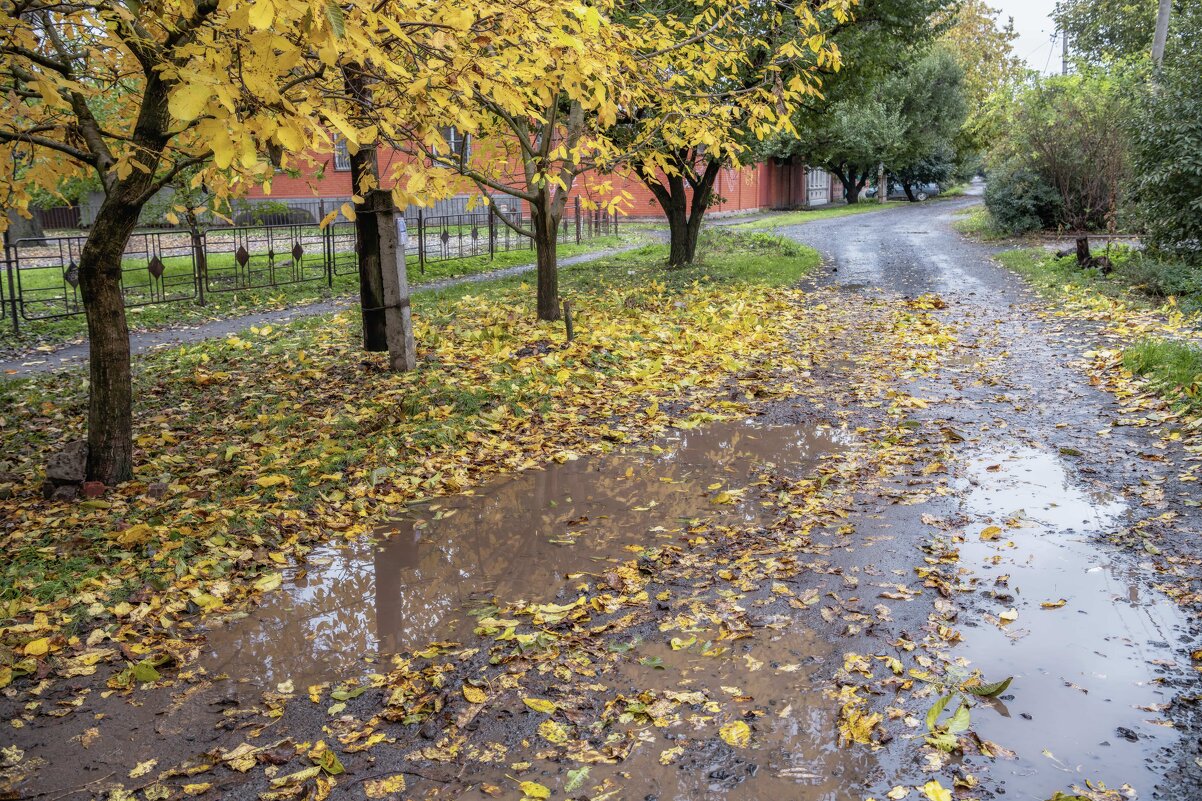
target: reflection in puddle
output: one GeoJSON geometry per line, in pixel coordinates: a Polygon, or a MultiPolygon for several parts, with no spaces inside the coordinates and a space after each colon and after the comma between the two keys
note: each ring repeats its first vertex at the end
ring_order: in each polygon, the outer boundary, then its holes
{"type": "Polygon", "coordinates": [[[355,670],[364,656],[423,648],[428,642],[469,637],[475,621],[468,613],[494,600],[549,601],[569,586],[568,574],[597,572],[603,562],[631,558],[625,546],[678,536],[684,520],[702,516],[753,522],[761,512],[755,503],[711,504],[716,491],[744,487],[765,464],[774,464],[786,474],[805,474],[823,455],[843,449],[848,441],[846,433],[829,429],[728,422],[677,433],[652,453],[620,454],[568,462],[497,481],[475,492],[415,507],[406,517],[379,532],[378,544],[367,541],[314,551],[307,567],[248,618],[209,632],[204,667],[268,686],[289,678],[300,684],[337,677],[342,671],[355,670]]]}
{"type": "Polygon", "coordinates": [[[1146,761],[1159,747],[1173,747],[1179,737],[1155,708],[1172,700],[1172,691],[1159,685],[1157,660],[1177,661],[1171,644],[1183,627],[1178,609],[1163,597],[1141,592],[1136,570],[1115,561],[1092,544],[1092,537],[1114,525],[1126,507],[1111,497],[1086,492],[1071,482],[1057,456],[1029,447],[1011,452],[985,455],[969,463],[964,510],[974,518],[961,549],[961,562],[985,576],[986,609],[996,615],[1007,608],[1017,609],[1019,619],[1003,627],[986,622],[963,629],[965,644],[958,650],[992,679],[1015,675],[1006,704],[980,707],[973,717],[978,734],[1018,752],[1018,762],[999,762],[990,770],[995,779],[1007,776],[1010,792],[1050,794],[1049,780],[1067,785],[1087,779],[1101,780],[1113,788],[1128,783],[1146,798],[1161,775],[1146,761]],[[996,541],[982,541],[979,534],[989,523],[1004,527],[1005,533],[996,541]]]}

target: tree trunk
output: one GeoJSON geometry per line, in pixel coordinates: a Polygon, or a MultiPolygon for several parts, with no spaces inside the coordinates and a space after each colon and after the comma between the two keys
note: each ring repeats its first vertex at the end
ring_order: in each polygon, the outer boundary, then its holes
{"type": "Polygon", "coordinates": [[[537,315],[540,320],[555,321],[561,318],[559,302],[557,264],[557,229],[559,221],[547,209],[549,202],[541,209],[535,204],[531,204],[531,224],[533,229],[536,252],[537,276],[537,315]]]}
{"type": "MultiPolygon", "coordinates": [[[[384,307],[384,288],[379,223],[377,216],[361,203],[356,206],[355,224],[364,348],[370,352],[388,351],[387,332],[384,307]]],[[[350,156],[352,186],[354,194],[364,198],[379,185],[378,158],[376,148],[372,146],[361,148],[350,156]]],[[[358,65],[350,64],[343,68],[343,78],[349,93],[367,108],[371,107],[371,93],[365,86],[358,65]]]]}
{"type": "Polygon", "coordinates": [[[668,222],[670,238],[668,263],[668,267],[679,267],[691,263],[695,248],[695,243],[690,243],[689,231],[690,227],[684,197],[669,197],[666,204],[660,202],[668,222]]]}
{"type": "Polygon", "coordinates": [[[677,153],[678,175],[665,176],[666,183],[638,172],[641,179],[650,190],[662,209],[668,222],[670,235],[668,267],[678,267],[693,263],[705,213],[711,202],[714,184],[721,169],[721,160],[707,160],[704,172],[698,177],[689,177],[688,181],[692,187],[692,201],[687,197],[685,175],[693,176],[692,158],[687,150],[677,153]]]}
{"type": "Polygon", "coordinates": [[[845,183],[845,187],[847,199],[847,203],[850,205],[858,203],[862,186],[854,182],[849,184],[845,183]]]}
{"type": "Polygon", "coordinates": [[[917,199],[914,194],[912,183],[904,181],[903,180],[902,185],[908,201],[916,203],[917,199]]]}
{"type": "Polygon", "coordinates": [[[87,479],[115,485],[132,478],[132,395],[129,338],[121,282],[122,257],[139,215],[141,205],[125,201],[123,192],[110,192],[101,206],[80,254],[79,271],[80,287],[86,314],[90,353],[90,370],[87,479]]]}

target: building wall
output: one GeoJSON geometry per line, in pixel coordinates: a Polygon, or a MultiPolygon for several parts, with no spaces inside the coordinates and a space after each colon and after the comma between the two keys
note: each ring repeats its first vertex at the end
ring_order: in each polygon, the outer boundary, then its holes
{"type": "MultiPolygon", "coordinates": [[[[319,209],[332,210],[353,195],[350,170],[337,170],[331,156],[320,178],[313,174],[295,178],[281,173],[273,179],[270,194],[259,187],[253,188],[247,197],[250,202],[274,201],[286,203],[296,201],[295,205],[312,210],[319,209]]],[[[752,211],[771,207],[772,191],[765,183],[770,175],[766,164],[754,164],[739,169],[724,168],[716,181],[715,192],[722,200],[707,212],[718,215],[752,211]]],[[[599,202],[611,195],[626,193],[631,199],[622,207],[626,216],[636,218],[654,218],[662,216],[662,211],[650,190],[636,178],[614,175],[600,177],[586,174],[578,177],[569,196],[569,210],[577,197],[599,202]],[[611,186],[612,192],[603,192],[597,187],[604,182],[611,186]]],[[[468,194],[461,197],[441,202],[426,212],[430,214],[462,213],[468,194]]],[[[384,149],[381,153],[381,174],[387,174],[397,154],[384,149]]],[[[497,203],[512,205],[519,202],[503,195],[495,195],[497,203]]]]}

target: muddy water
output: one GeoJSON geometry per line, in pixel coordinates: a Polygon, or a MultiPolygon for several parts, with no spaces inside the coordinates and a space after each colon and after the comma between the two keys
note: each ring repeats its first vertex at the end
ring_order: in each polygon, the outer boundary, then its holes
{"type": "Polygon", "coordinates": [[[961,550],[961,563],[984,577],[981,607],[996,618],[1009,608],[1018,612],[1018,619],[1003,625],[983,619],[959,621],[965,644],[956,650],[993,681],[1012,674],[1015,679],[1002,701],[973,710],[973,725],[980,735],[1018,752],[1017,761],[998,761],[989,772],[1016,796],[1043,798],[1086,779],[1104,781],[1109,788],[1130,784],[1141,798],[1149,798],[1160,773],[1148,760],[1161,748],[1174,748],[1179,738],[1156,708],[1172,700],[1172,691],[1158,684],[1166,669],[1180,661],[1172,646],[1183,632],[1181,614],[1167,599],[1144,591],[1139,568],[1124,566],[1093,544],[1093,536],[1116,528],[1126,507],[1111,496],[1080,489],[1069,478],[1058,454],[1022,446],[1011,451],[986,453],[971,461],[963,486],[963,509],[971,518],[961,550]],[[980,532],[992,523],[1005,529],[999,540],[981,541],[980,532]]]}
{"type": "MultiPolygon", "coordinates": [[[[738,697],[730,706],[752,729],[751,749],[732,749],[719,738],[719,725],[731,719],[700,714],[661,728],[649,728],[631,755],[616,765],[592,764],[585,782],[574,792],[567,792],[568,770],[580,767],[569,760],[556,767],[541,761],[521,779],[537,781],[552,789],[555,797],[599,798],[665,801],[804,799],[808,801],[863,801],[859,788],[881,777],[880,755],[863,748],[838,747],[838,704],[826,693],[827,660],[841,658],[834,653],[835,642],[808,629],[788,625],[744,642],[720,659],[671,649],[666,643],[640,645],[639,654],[663,660],[664,670],[647,667],[632,659],[618,667],[618,676],[606,680],[612,686],[629,686],[656,693],[701,691],[714,700],[738,697]]],[[[484,801],[492,797],[485,787],[512,787],[511,769],[503,766],[481,766],[472,781],[479,783],[454,798],[484,801]]]]}
{"type": "Polygon", "coordinates": [[[762,510],[754,503],[717,504],[712,501],[722,490],[743,488],[768,463],[788,474],[805,475],[823,455],[845,448],[849,436],[840,430],[793,426],[768,427],[740,420],[677,433],[648,451],[576,460],[500,480],[473,493],[420,506],[362,543],[321,549],[251,616],[209,631],[203,667],[267,687],[291,678],[297,685],[330,679],[364,668],[363,660],[378,660],[437,641],[466,639],[475,623],[470,613],[488,606],[495,599],[545,602],[568,590],[572,576],[601,571],[606,563],[631,558],[627,546],[678,536],[685,520],[703,517],[745,522],[757,520],[762,510]]]}

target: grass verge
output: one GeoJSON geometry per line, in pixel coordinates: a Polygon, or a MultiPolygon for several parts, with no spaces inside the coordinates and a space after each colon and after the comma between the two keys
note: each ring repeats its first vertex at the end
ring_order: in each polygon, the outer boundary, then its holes
{"type": "Polygon", "coordinates": [[[707,258],[694,268],[667,271],[662,245],[563,270],[563,288],[576,302],[576,341],[565,344],[561,324],[533,320],[533,288],[519,277],[422,294],[413,301],[421,367],[413,373],[389,374],[382,356],[360,351],[356,312],[313,317],[148,355],[136,370],[136,477],[98,500],[46,502],[37,489],[47,456],[82,433],[87,391],[73,372],[1,382],[0,540],[7,557],[0,566],[0,687],[21,675],[94,669],[98,662],[134,657],[182,660],[196,615],[225,613],[281,583],[280,569],[318,543],[359,535],[415,499],[460,491],[489,477],[651,436],[675,421],[664,408],[686,408],[683,419],[703,420],[722,410],[724,380],[776,352],[798,322],[790,297],[764,288],[793,283],[819,261],[815,252],[771,236],[724,231],[706,236],[707,258]]]}
{"type": "Polygon", "coordinates": [[[1197,344],[1171,340],[1148,338],[1123,350],[1122,364],[1125,368],[1147,380],[1149,386],[1172,403],[1195,413],[1202,411],[1202,400],[1199,396],[1199,383],[1202,378],[1202,351],[1197,344]]]}
{"type": "Polygon", "coordinates": [[[810,210],[802,210],[778,213],[762,219],[730,226],[738,230],[767,230],[796,225],[818,220],[834,218],[900,207],[909,204],[905,202],[891,201],[883,205],[871,200],[863,200],[858,203],[826,206],[810,210]]]}
{"type": "Polygon", "coordinates": [[[978,205],[965,210],[953,224],[954,229],[965,235],[980,241],[996,241],[1010,238],[1007,234],[996,226],[990,213],[984,205],[978,205]]]}

